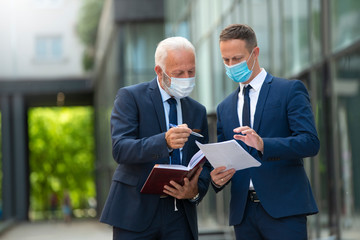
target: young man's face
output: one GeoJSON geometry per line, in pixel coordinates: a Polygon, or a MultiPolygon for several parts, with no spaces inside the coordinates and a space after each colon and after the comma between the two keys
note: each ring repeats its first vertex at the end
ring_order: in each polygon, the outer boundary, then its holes
{"type": "Polygon", "coordinates": [[[251,61],[249,58],[251,53],[250,53],[246,47],[246,43],[244,40],[238,39],[230,39],[232,40],[220,41],[220,50],[222,57],[223,60],[226,65],[231,66],[239,63],[243,61],[247,61],[248,67],[251,68],[251,66],[249,66],[249,63],[253,62],[253,56],[251,56],[251,61]]]}

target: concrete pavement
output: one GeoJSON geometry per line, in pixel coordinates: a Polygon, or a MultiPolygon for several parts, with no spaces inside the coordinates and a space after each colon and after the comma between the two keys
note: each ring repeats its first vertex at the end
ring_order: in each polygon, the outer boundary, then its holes
{"type": "Polygon", "coordinates": [[[1,240],[60,240],[103,240],[112,240],[112,228],[95,220],[75,220],[70,223],[66,223],[61,221],[27,222],[16,224],[2,234],[0,236],[1,240]]]}
{"type": "MultiPolygon", "coordinates": [[[[60,220],[55,221],[27,222],[13,224],[11,227],[0,234],[0,240],[66,240],[112,240],[112,229],[110,226],[100,223],[96,220],[74,220],[70,223],[66,223],[60,220]]],[[[233,240],[234,238],[230,232],[223,232],[223,229],[218,229],[218,231],[202,229],[202,233],[199,237],[200,240],[233,240]]]]}

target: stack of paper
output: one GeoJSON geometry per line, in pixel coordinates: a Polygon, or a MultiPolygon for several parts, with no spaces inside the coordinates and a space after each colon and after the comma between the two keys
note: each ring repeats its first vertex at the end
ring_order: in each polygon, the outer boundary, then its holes
{"type": "Polygon", "coordinates": [[[245,150],[234,140],[227,141],[216,143],[206,144],[202,144],[196,141],[196,143],[200,149],[214,168],[224,166],[228,169],[234,168],[235,170],[239,170],[252,167],[257,167],[262,164],[253,157],[245,150]]]}

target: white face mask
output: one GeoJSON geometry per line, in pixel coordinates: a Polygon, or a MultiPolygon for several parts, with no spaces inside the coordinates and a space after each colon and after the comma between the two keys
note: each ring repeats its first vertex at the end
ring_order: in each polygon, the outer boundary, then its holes
{"type": "Polygon", "coordinates": [[[189,78],[179,78],[169,77],[163,70],[164,75],[163,76],[163,86],[165,89],[169,94],[169,95],[173,96],[177,98],[183,98],[189,96],[189,95],[192,91],[195,85],[195,77],[189,78]],[[166,78],[171,79],[171,83],[169,87],[169,81],[165,79],[166,78]]]}

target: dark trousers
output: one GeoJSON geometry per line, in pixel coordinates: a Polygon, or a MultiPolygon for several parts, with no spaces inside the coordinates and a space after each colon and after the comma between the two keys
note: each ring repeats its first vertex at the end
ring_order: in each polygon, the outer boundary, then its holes
{"type": "Polygon", "coordinates": [[[177,199],[177,205],[178,211],[174,211],[175,208],[174,203],[174,198],[170,197],[162,198],[159,205],[156,216],[154,218],[149,228],[142,232],[135,232],[129,231],[115,227],[113,229],[113,240],[186,240],[192,240],[193,238],[185,213],[182,202],[177,199]]]}
{"type": "Polygon", "coordinates": [[[236,238],[236,240],[290,240],[307,240],[307,217],[304,215],[293,216],[276,219],[272,217],[265,211],[260,202],[254,202],[248,199],[244,216],[242,221],[239,225],[235,225],[234,227],[236,238]]]}

